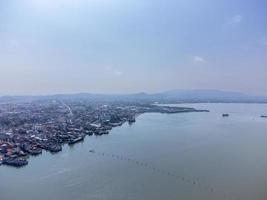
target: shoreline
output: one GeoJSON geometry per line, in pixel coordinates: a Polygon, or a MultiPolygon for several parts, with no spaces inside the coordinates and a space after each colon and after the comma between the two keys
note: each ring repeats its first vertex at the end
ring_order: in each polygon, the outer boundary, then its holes
{"type": "MultiPolygon", "coordinates": [[[[28,164],[28,160],[30,156],[34,156],[41,155],[43,150],[54,154],[55,153],[62,151],[62,147],[66,144],[70,146],[74,145],[79,142],[83,141],[87,135],[90,136],[94,135],[96,136],[100,136],[108,134],[114,128],[122,125],[127,122],[130,124],[135,123],[137,117],[143,114],[148,113],[174,114],[192,112],[210,112],[207,110],[200,110],[192,108],[182,107],[158,106],[147,104],[133,105],[129,104],[121,106],[111,106],[101,105],[100,108],[105,108],[100,110],[98,106],[96,110],[93,109],[88,111],[88,113],[95,112],[94,117],[99,119],[92,121],[87,121],[84,116],[85,114],[76,113],[75,107],[72,108],[65,103],[61,102],[66,110],[67,107],[67,112],[62,115],[56,116],[60,119],[65,117],[65,121],[61,122],[56,120],[51,124],[46,122],[42,124],[38,122],[38,127],[40,130],[34,132],[37,124],[33,124],[27,127],[35,127],[28,130],[20,130],[23,132],[16,132],[16,129],[11,128],[6,134],[0,134],[0,164],[16,167],[22,167],[28,164]],[[111,119],[108,120],[109,114],[111,119]],[[65,125],[62,128],[62,123],[65,125]]],[[[63,110],[56,110],[56,115],[63,110]]],[[[21,124],[22,128],[25,124],[21,124]]],[[[42,117],[40,119],[41,122],[42,117]]]]}

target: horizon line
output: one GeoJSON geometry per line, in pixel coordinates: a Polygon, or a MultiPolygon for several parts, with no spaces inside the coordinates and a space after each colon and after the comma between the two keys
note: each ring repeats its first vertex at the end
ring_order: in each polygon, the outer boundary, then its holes
{"type": "Polygon", "coordinates": [[[43,97],[47,96],[66,95],[72,95],[87,94],[96,95],[115,96],[132,95],[139,94],[152,95],[169,92],[176,91],[207,91],[222,92],[237,93],[248,96],[261,97],[267,97],[267,95],[258,95],[246,93],[241,91],[217,89],[168,89],[170,90],[165,90],[154,92],[146,92],[142,91],[138,92],[126,92],[116,93],[94,92],[87,91],[83,92],[61,92],[55,93],[37,94],[0,94],[0,97],[43,97]]]}

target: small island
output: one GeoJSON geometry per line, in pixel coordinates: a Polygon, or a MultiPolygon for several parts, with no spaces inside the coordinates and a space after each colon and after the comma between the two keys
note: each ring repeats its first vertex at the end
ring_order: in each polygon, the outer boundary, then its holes
{"type": "Polygon", "coordinates": [[[0,105],[0,165],[3,164],[16,167],[21,167],[27,165],[29,156],[33,156],[41,154],[43,150],[53,153],[61,151],[64,144],[73,145],[78,142],[83,141],[86,135],[90,136],[92,135],[99,136],[108,134],[111,129],[127,122],[131,124],[135,122],[137,116],[144,113],[162,113],[169,114],[191,112],[208,112],[208,110],[199,110],[192,108],[163,106],[137,102],[97,102],[74,100],[67,101],[55,100],[39,100],[35,101],[14,103],[6,103],[0,105]]]}

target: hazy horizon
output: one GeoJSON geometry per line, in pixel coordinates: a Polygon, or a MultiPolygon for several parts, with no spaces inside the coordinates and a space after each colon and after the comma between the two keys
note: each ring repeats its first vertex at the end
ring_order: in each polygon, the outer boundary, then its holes
{"type": "Polygon", "coordinates": [[[187,0],[130,0],[126,1],[120,0],[17,0],[8,1],[0,0],[0,95],[43,95],[87,92],[92,93],[119,94],[143,92],[150,93],[160,92],[175,89],[211,89],[240,92],[251,95],[267,96],[267,12],[267,2],[262,0],[235,1],[225,0],[219,1],[205,0],[201,1],[187,0]]]}
{"type": "Polygon", "coordinates": [[[167,92],[172,91],[185,91],[189,92],[196,91],[200,92],[200,91],[204,92],[209,91],[220,92],[239,93],[245,95],[252,96],[256,96],[263,97],[267,96],[267,95],[259,95],[252,93],[248,93],[240,91],[229,90],[213,89],[183,89],[179,88],[181,89],[170,89],[154,91],[149,91],[151,92],[146,91],[142,91],[124,92],[116,92],[110,91],[106,92],[92,91],[85,91],[87,90],[81,91],[76,91],[56,92],[48,92],[44,93],[40,92],[30,93],[17,93],[1,94],[0,92],[0,97],[7,96],[41,96],[60,95],[68,95],[83,94],[87,94],[106,95],[127,95],[143,93],[145,94],[149,94],[153,95],[154,94],[167,92]]]}
{"type": "Polygon", "coordinates": [[[6,94],[0,94],[0,97],[24,97],[22,96],[28,97],[36,97],[41,96],[46,97],[44,96],[64,95],[78,95],[82,94],[95,95],[107,95],[114,96],[119,95],[117,96],[124,95],[137,95],[141,94],[150,95],[164,94],[170,92],[177,92],[177,96],[181,95],[185,97],[189,94],[190,95],[195,95],[196,97],[200,95],[206,95],[207,97],[211,95],[218,95],[218,92],[222,94],[222,98],[224,98],[224,95],[244,95],[248,97],[258,97],[267,98],[267,96],[263,95],[255,95],[238,91],[225,90],[207,89],[172,89],[170,90],[159,91],[151,92],[142,91],[136,92],[128,92],[120,93],[106,92],[108,93],[94,92],[86,91],[80,92],[52,93],[46,93],[40,94],[36,93],[32,94],[10,94],[4,95],[6,94]],[[183,92],[187,92],[184,95],[183,92]]]}

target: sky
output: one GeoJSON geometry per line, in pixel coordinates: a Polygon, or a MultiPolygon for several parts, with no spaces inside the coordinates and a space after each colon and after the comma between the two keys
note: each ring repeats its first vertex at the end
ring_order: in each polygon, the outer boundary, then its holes
{"type": "Polygon", "coordinates": [[[123,93],[146,92],[150,93],[174,89],[213,89],[237,91],[255,95],[267,95],[267,0],[261,0],[137,0],[7,0],[0,0],[0,95],[43,95],[47,94],[88,92],[95,93],[123,93]]]}

